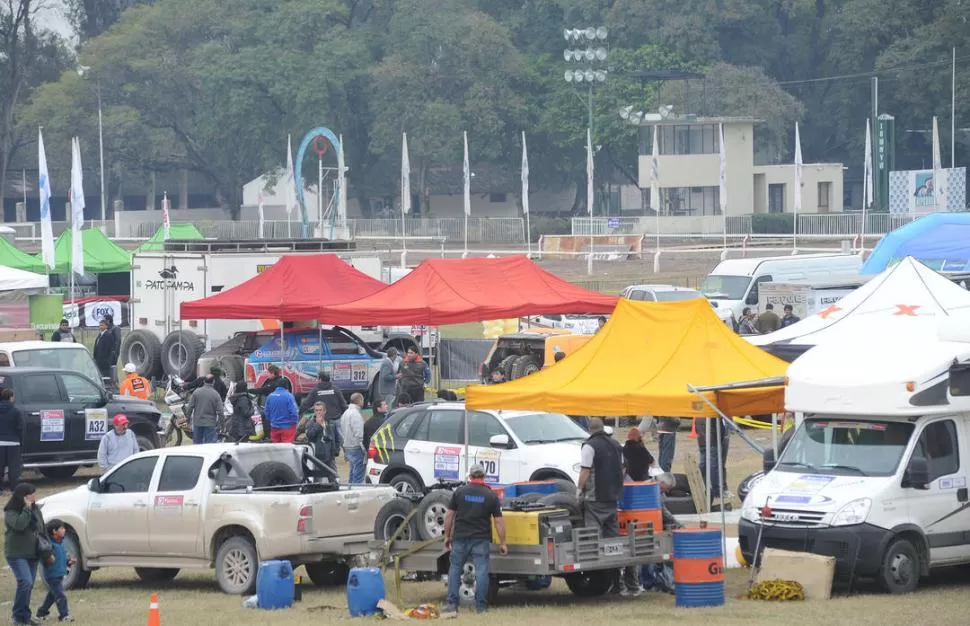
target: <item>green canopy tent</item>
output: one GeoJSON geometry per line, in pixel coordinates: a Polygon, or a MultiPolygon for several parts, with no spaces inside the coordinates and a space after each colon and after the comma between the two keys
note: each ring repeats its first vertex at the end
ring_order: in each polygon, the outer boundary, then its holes
{"type": "Polygon", "coordinates": [[[0,237],[0,266],[10,267],[34,273],[47,274],[47,268],[40,258],[31,255],[20,250],[7,240],[0,237]]]}
{"type": "MultiPolygon", "coordinates": [[[[81,230],[84,256],[85,273],[92,274],[123,272],[131,272],[131,255],[113,242],[97,228],[81,230]]],[[[55,266],[50,274],[68,274],[71,270],[70,265],[72,253],[72,230],[66,230],[58,238],[55,243],[55,266]]],[[[42,257],[38,254],[36,258],[40,261],[42,257]]]]}
{"type": "MultiPolygon", "coordinates": [[[[176,240],[198,240],[205,239],[195,225],[190,223],[170,224],[170,234],[169,239],[176,240]]],[[[151,238],[134,250],[135,253],[164,251],[164,226],[160,226],[151,238]]]]}

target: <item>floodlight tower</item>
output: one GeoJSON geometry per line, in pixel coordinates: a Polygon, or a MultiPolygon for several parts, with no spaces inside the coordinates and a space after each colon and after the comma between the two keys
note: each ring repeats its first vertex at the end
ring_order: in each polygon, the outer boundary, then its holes
{"type": "Polygon", "coordinates": [[[565,49],[563,55],[566,62],[576,64],[580,67],[565,69],[564,78],[567,83],[579,85],[586,84],[587,89],[588,128],[592,131],[593,125],[593,111],[592,100],[594,83],[604,83],[608,74],[605,64],[608,58],[608,50],[604,46],[609,32],[604,26],[572,29],[564,29],[564,37],[567,42],[584,47],[573,49],[565,49]]]}

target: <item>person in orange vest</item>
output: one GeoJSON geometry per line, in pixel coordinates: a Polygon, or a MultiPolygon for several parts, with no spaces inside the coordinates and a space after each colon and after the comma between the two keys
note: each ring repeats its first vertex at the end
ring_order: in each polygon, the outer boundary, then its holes
{"type": "Polygon", "coordinates": [[[144,377],[140,376],[137,372],[136,366],[132,363],[128,363],[123,367],[127,378],[121,383],[118,394],[130,396],[145,400],[149,399],[152,390],[149,380],[144,377]]]}

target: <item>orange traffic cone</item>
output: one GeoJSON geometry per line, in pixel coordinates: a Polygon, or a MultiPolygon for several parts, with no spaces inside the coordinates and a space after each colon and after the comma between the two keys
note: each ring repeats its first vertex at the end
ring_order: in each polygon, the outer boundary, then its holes
{"type": "Polygon", "coordinates": [[[150,597],[150,601],[148,619],[148,626],[160,626],[160,618],[158,598],[157,593],[152,593],[150,597]]]}
{"type": "Polygon", "coordinates": [[[689,434],[689,438],[692,439],[697,439],[698,436],[696,428],[696,418],[695,418],[693,419],[692,420],[692,425],[691,430],[689,434]]]}

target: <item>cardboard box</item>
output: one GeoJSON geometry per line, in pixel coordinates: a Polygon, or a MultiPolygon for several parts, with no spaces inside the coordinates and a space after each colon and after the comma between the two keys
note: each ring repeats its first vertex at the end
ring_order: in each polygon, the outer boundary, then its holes
{"type": "Polygon", "coordinates": [[[757,582],[772,580],[791,580],[800,583],[804,589],[806,599],[830,600],[836,561],[835,557],[824,556],[803,552],[798,552],[769,548],[765,548],[762,557],[762,565],[757,577],[757,582]]]}

